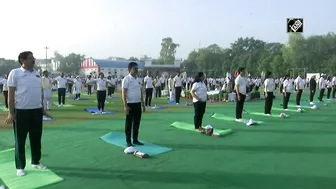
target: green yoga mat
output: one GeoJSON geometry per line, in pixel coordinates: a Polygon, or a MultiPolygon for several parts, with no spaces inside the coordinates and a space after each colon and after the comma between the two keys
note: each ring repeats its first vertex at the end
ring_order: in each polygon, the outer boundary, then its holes
{"type": "Polygon", "coordinates": [[[272,117],[277,118],[280,116],[272,114],[270,115],[269,116],[261,112],[254,112],[246,111],[248,112],[244,112],[244,114],[251,115],[263,116],[268,117],[272,117]]]}
{"type": "Polygon", "coordinates": [[[7,112],[8,112],[8,109],[4,106],[0,106],[0,110],[7,112]]]}
{"type": "MultiPolygon", "coordinates": [[[[144,141],[140,141],[145,144],[141,146],[135,145],[135,147],[138,151],[143,152],[151,156],[157,155],[163,153],[168,152],[172,150],[171,148],[164,147],[146,142],[144,141]]],[[[102,140],[110,144],[111,144],[124,148],[126,148],[125,134],[124,133],[116,132],[111,132],[99,138],[102,140]]]]}
{"type": "MultiPolygon", "coordinates": [[[[196,132],[200,132],[194,129],[194,125],[192,124],[181,122],[175,122],[171,124],[171,126],[179,129],[187,130],[196,132]]],[[[218,129],[214,128],[214,133],[219,133],[220,135],[224,135],[228,134],[232,132],[232,129],[218,129]]]]}
{"type": "MultiPolygon", "coordinates": [[[[70,104],[67,104],[63,105],[63,107],[74,107],[75,105],[70,104]]],[[[53,102],[53,105],[58,106],[58,103],[57,102],[53,102]]]]}
{"type": "MultiPolygon", "coordinates": [[[[215,119],[227,121],[231,121],[235,122],[236,119],[232,117],[227,116],[222,114],[216,113],[214,113],[211,117],[215,119]]],[[[247,124],[249,120],[245,119],[242,119],[244,120],[240,123],[244,124],[247,124]]],[[[259,121],[253,120],[257,122],[257,124],[265,123],[263,121],[259,121]]]]}
{"type": "Polygon", "coordinates": [[[3,151],[0,152],[0,177],[6,186],[10,189],[34,189],[43,187],[63,181],[64,179],[58,176],[50,170],[38,170],[31,167],[29,163],[31,158],[27,152],[27,158],[26,175],[21,177],[16,176],[16,173],[14,159],[15,148],[3,151]]]}

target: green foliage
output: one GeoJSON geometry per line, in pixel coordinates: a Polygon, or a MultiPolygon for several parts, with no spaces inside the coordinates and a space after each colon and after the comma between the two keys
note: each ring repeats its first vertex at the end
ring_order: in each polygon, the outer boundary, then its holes
{"type": "Polygon", "coordinates": [[[17,68],[20,66],[19,63],[14,60],[9,60],[1,58],[0,59],[0,76],[4,76],[4,75],[9,73],[12,69],[17,68]]]}
{"type": "Polygon", "coordinates": [[[265,42],[254,38],[239,38],[227,48],[222,48],[215,44],[190,52],[188,58],[183,62],[183,66],[188,73],[195,74],[199,71],[206,72],[207,76],[214,77],[224,77],[227,71],[232,73],[240,66],[244,66],[250,75],[260,76],[261,72],[272,71],[277,76],[282,76],[285,74],[290,74],[295,75],[298,73],[317,72],[321,72],[329,74],[336,74],[336,36],[333,32],[326,35],[320,35],[310,36],[306,38],[300,34],[290,34],[287,44],[265,42]]]}
{"type": "Polygon", "coordinates": [[[63,72],[68,74],[72,73],[76,74],[80,70],[80,66],[82,62],[85,58],[85,55],[78,54],[72,53],[66,56],[64,56],[57,52],[55,52],[54,55],[54,60],[55,62],[59,62],[59,66],[57,71],[63,72]]]}
{"type": "Polygon", "coordinates": [[[159,60],[156,64],[173,65],[175,60],[175,56],[177,47],[179,47],[179,44],[173,42],[173,39],[169,37],[165,38],[163,38],[161,44],[161,48],[159,60]]]}

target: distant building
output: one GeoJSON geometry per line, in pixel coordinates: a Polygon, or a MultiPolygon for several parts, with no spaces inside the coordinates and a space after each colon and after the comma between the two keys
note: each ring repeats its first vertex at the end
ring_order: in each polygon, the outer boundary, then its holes
{"type": "Polygon", "coordinates": [[[178,60],[175,60],[173,64],[163,65],[165,64],[157,64],[158,62],[152,59],[146,59],[144,60],[145,64],[145,71],[149,70],[153,73],[151,74],[155,76],[157,75],[162,76],[162,75],[166,77],[168,75],[172,74],[174,75],[177,71],[181,71],[181,64],[183,60],[182,59],[178,60]]]}
{"type": "Polygon", "coordinates": [[[52,72],[57,71],[57,70],[59,67],[59,62],[57,62],[52,59],[36,59],[35,61],[35,65],[40,68],[41,68],[41,71],[45,71],[46,70],[50,72],[52,72]]]}
{"type": "MultiPolygon", "coordinates": [[[[92,74],[96,75],[101,72],[106,76],[110,73],[115,76],[119,78],[121,78],[125,76],[129,73],[128,70],[128,64],[132,61],[130,61],[109,60],[88,58],[84,60],[81,64],[80,71],[80,73],[84,75],[88,75],[92,74]]],[[[145,64],[141,62],[137,62],[139,66],[139,71],[141,72],[144,68],[145,64]]]]}

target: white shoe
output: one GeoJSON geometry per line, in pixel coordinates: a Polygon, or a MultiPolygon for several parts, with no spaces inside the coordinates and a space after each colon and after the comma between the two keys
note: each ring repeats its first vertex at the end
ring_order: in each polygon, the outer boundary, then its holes
{"type": "Polygon", "coordinates": [[[5,187],[6,186],[2,185],[1,184],[0,189],[5,189],[5,187]]]}
{"type": "Polygon", "coordinates": [[[314,103],[312,102],[310,102],[310,105],[314,105],[314,103]]]}
{"type": "Polygon", "coordinates": [[[17,169],[17,174],[16,172],[17,176],[25,176],[25,171],[22,169],[17,169]]]}
{"type": "Polygon", "coordinates": [[[286,111],[288,111],[288,109],[283,109],[286,111]]]}
{"type": "Polygon", "coordinates": [[[297,108],[301,108],[301,106],[299,105],[297,105],[297,108]]]}
{"type": "Polygon", "coordinates": [[[243,122],[243,120],[241,119],[237,119],[234,121],[239,122],[243,122]]]}
{"type": "Polygon", "coordinates": [[[265,114],[266,116],[270,116],[272,114],[265,114]]]}
{"type": "Polygon", "coordinates": [[[37,165],[33,164],[32,163],[32,167],[36,169],[45,170],[47,169],[47,167],[40,163],[41,164],[35,164],[37,165]]]}
{"type": "Polygon", "coordinates": [[[179,105],[179,103],[176,103],[176,105],[179,105]]]}

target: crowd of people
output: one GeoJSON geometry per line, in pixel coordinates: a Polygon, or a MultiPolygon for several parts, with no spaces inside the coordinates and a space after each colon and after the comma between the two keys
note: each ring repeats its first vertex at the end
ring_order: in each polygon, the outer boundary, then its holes
{"type": "Polygon", "coordinates": [[[288,102],[296,90],[296,106],[300,107],[303,90],[308,87],[310,94],[310,104],[314,106],[314,94],[319,90],[318,100],[323,102],[325,92],[328,100],[335,99],[336,87],[336,77],[327,76],[323,73],[318,79],[316,75],[306,80],[300,73],[295,79],[287,75],[280,78],[273,77],[271,72],[266,72],[264,77],[252,77],[246,74],[244,67],[239,67],[233,76],[228,73],[224,78],[206,78],[205,73],[200,72],[193,78],[179,72],[166,78],[157,76],[152,76],[151,71],[147,71],[146,76],[142,78],[138,77],[138,64],[131,61],[128,66],[129,74],[120,80],[111,75],[105,76],[102,72],[95,76],[90,75],[86,77],[61,75],[51,78],[46,70],[41,74],[34,69],[35,59],[32,52],[21,52],[18,58],[21,67],[13,70],[7,75],[0,79],[5,100],[5,106],[8,110],[8,116],[5,123],[13,124],[15,135],[15,163],[18,176],[24,176],[26,163],[25,154],[25,145],[27,134],[30,134],[32,161],[32,167],[39,169],[47,169],[44,165],[40,163],[41,155],[42,116],[52,117],[47,113],[52,107],[52,97],[53,91],[57,91],[58,101],[58,107],[63,107],[66,102],[66,92],[75,94],[74,100],[80,100],[82,89],[86,87],[88,95],[92,95],[95,89],[97,101],[98,114],[104,114],[105,102],[107,97],[112,97],[116,89],[120,87],[124,111],[126,115],[125,122],[125,128],[126,142],[128,147],[135,145],[144,145],[138,138],[142,112],[151,106],[152,97],[160,97],[165,89],[170,100],[179,105],[183,91],[190,91],[194,108],[194,126],[197,131],[203,131],[202,122],[208,99],[208,91],[213,90],[231,92],[236,93],[236,122],[242,122],[245,99],[248,93],[254,90],[259,91],[265,96],[264,114],[268,116],[272,114],[272,107],[277,87],[283,96],[283,109],[288,111],[288,102]]]}

